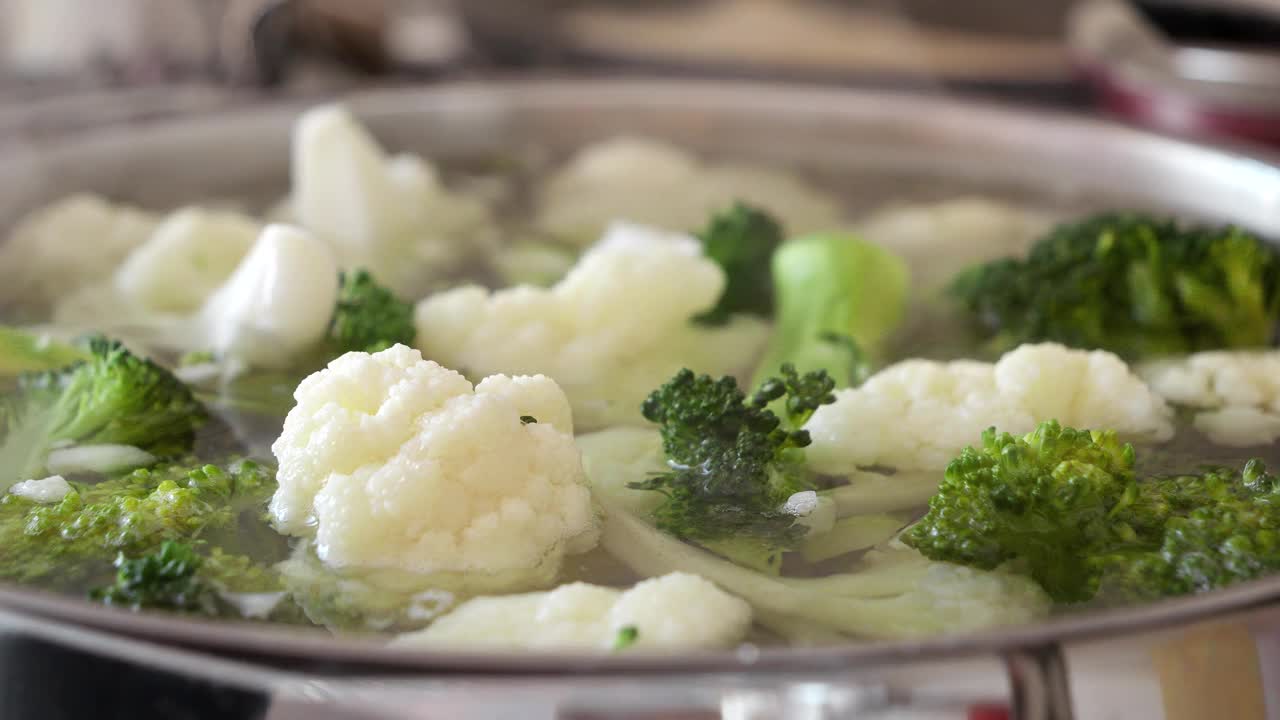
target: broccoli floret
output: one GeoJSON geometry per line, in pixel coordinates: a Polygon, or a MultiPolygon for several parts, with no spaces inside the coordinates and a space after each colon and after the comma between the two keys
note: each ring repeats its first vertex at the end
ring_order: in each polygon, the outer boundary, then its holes
{"type": "Polygon", "coordinates": [[[991,570],[1006,563],[1031,575],[1057,602],[1083,602],[1094,598],[1100,590],[1130,598],[1164,597],[1220,587],[1280,569],[1280,489],[1260,461],[1249,461],[1240,472],[1214,468],[1198,474],[1137,479],[1133,447],[1119,443],[1113,433],[1070,429],[1050,420],[1023,437],[986,430],[981,449],[967,448],[950,465],[925,517],[902,536],[904,541],[930,558],[991,570]]]}
{"type": "Polygon", "coordinates": [[[173,610],[215,616],[223,613],[217,589],[198,574],[203,560],[189,545],[166,540],[157,552],[131,559],[120,553],[116,561],[117,573],[114,585],[92,590],[89,597],[105,604],[135,609],[150,608],[173,610]]]}
{"type": "Polygon", "coordinates": [[[104,560],[120,552],[132,556],[153,553],[167,540],[190,541],[215,529],[232,527],[244,512],[259,512],[275,488],[271,472],[256,463],[246,460],[226,467],[172,465],[140,470],[93,484],[72,483],[74,490],[57,503],[43,505],[9,494],[0,499],[0,547],[6,548],[0,563],[0,577],[25,582],[54,578],[69,585],[101,571],[104,560]]]}
{"type": "Polygon", "coordinates": [[[881,358],[887,339],[903,318],[908,289],[908,273],[904,262],[891,252],[848,234],[823,234],[792,240],[775,251],[772,261],[772,274],[777,305],[774,336],[758,369],[757,383],[788,362],[804,373],[824,369],[835,379],[838,387],[857,387],[867,376],[871,362],[881,358]]]}
{"type": "Polygon", "coordinates": [[[199,554],[195,545],[165,540],[155,552],[131,558],[122,552],[116,557],[114,583],[88,592],[91,599],[110,605],[132,609],[160,609],[220,617],[247,618],[269,618],[275,622],[306,623],[296,606],[289,602],[282,602],[285,598],[278,572],[243,555],[230,555],[215,547],[206,558],[199,554]],[[241,604],[237,602],[238,593],[273,594],[265,605],[259,602],[241,604]]]}
{"type": "Polygon", "coordinates": [[[1280,481],[1267,471],[1261,460],[1250,460],[1239,470],[1213,468],[1200,474],[1145,480],[1134,509],[1130,513],[1139,540],[1104,555],[1098,560],[1104,592],[1117,594],[1126,599],[1146,599],[1200,592],[1258,578],[1280,570],[1280,481]]]}
{"type": "Polygon", "coordinates": [[[0,414],[6,437],[0,448],[0,490],[16,482],[38,476],[52,447],[64,444],[118,444],[136,446],[158,457],[176,456],[191,450],[197,429],[206,421],[207,413],[188,388],[169,371],[151,361],[133,355],[119,343],[97,337],[88,341],[89,358],[58,370],[23,375],[19,378],[17,394],[9,400],[0,414]]]}
{"type": "Polygon", "coordinates": [[[643,406],[644,417],[659,426],[670,471],[631,484],[632,488],[659,491],[666,497],[653,514],[659,528],[680,538],[695,541],[738,562],[766,569],[777,569],[781,552],[792,549],[805,532],[793,515],[783,510],[783,505],[793,494],[814,488],[812,475],[803,467],[802,449],[810,443],[808,432],[798,429],[819,406],[834,401],[832,380],[822,371],[800,375],[790,365],[782,367],[783,378],[770,378],[748,399],[731,376],[717,380],[685,369],[647,398],[643,406]],[[786,423],[765,406],[777,400],[786,410],[786,423]]]}
{"type": "Polygon", "coordinates": [[[770,317],[774,312],[774,294],[770,265],[774,252],[784,241],[783,231],[778,222],[765,212],[752,206],[740,202],[714,216],[698,236],[702,244],[704,255],[721,266],[726,274],[726,286],[716,306],[696,319],[707,324],[724,324],[733,314],[744,313],[770,317]]]}
{"type": "Polygon", "coordinates": [[[341,275],[339,295],[328,333],[328,340],[336,356],[350,351],[377,352],[397,344],[412,345],[416,332],[411,304],[400,299],[389,289],[381,285],[364,269],[341,275]]]}
{"type": "Polygon", "coordinates": [[[1130,358],[1205,350],[1267,346],[1273,342],[1280,313],[1280,253],[1253,236],[1234,226],[1218,229],[1190,227],[1138,213],[1110,213],[1059,226],[1035,244],[1025,260],[1003,259],[968,270],[954,281],[951,289],[997,352],[1026,342],[1055,341],[1074,347],[1106,349],[1130,358]]]}
{"type": "Polygon", "coordinates": [[[990,429],[983,433],[981,449],[967,448],[948,466],[937,494],[930,501],[928,514],[905,534],[903,539],[928,557],[990,570],[1016,558],[1055,600],[1069,602],[1090,599],[1096,590],[1096,577],[1088,558],[1099,542],[1106,543],[1113,533],[1114,511],[1135,493],[1133,446],[1121,444],[1112,433],[1070,429],[1050,420],[1022,438],[990,429]]]}

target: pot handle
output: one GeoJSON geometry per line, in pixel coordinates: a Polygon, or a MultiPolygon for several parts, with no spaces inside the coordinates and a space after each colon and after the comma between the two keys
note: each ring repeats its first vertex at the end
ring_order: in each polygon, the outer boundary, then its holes
{"type": "Polygon", "coordinates": [[[1068,669],[1062,647],[1056,643],[1010,651],[1004,657],[1011,688],[1010,720],[1073,720],[1074,716],[1071,703],[1068,669]]]}

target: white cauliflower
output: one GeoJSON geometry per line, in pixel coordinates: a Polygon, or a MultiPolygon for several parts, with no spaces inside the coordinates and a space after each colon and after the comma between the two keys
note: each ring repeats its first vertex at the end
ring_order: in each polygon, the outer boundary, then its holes
{"type": "Polygon", "coordinates": [[[462,572],[501,573],[550,564],[557,568],[565,554],[588,550],[596,541],[597,522],[575,444],[570,409],[562,391],[548,377],[489,377],[474,387],[460,374],[423,359],[417,351],[399,345],[376,354],[348,353],[303,381],[294,393],[297,403],[272,449],[279,463],[278,486],[269,510],[279,530],[290,535],[314,536],[316,554],[329,566],[396,569],[414,573],[462,572]]]}
{"type": "MultiPolygon", "coordinates": [[[[287,367],[317,346],[325,337],[338,295],[338,268],[327,245],[300,229],[282,225],[268,225],[224,281],[190,312],[163,312],[153,307],[143,307],[111,285],[85,289],[58,308],[58,326],[97,330],[128,341],[137,348],[179,351],[213,351],[227,368],[260,367],[287,367]]],[[[185,305],[187,301],[170,298],[161,304],[185,305]]],[[[202,280],[212,280],[214,272],[202,280]]]]}
{"type": "Polygon", "coordinates": [[[435,621],[427,629],[399,637],[393,644],[404,647],[436,648],[578,649],[612,651],[621,633],[634,629],[634,642],[626,647],[673,650],[729,648],[743,641],[753,616],[750,605],[697,575],[677,572],[643,581],[625,591],[582,583],[565,584],[549,592],[471,599],[435,621]]]}
{"type": "Polygon", "coordinates": [[[1138,370],[1155,391],[1174,404],[1198,409],[1192,424],[1215,443],[1239,447],[1268,444],[1280,437],[1280,351],[1242,351],[1202,351],[1182,358],[1153,361],[1139,366],[1138,370]]]}
{"type": "Polygon", "coordinates": [[[1004,257],[1020,257],[1025,255],[1030,245],[1052,225],[1053,217],[1043,213],[981,197],[963,197],[936,203],[911,204],[879,210],[857,224],[857,230],[865,238],[896,252],[907,261],[914,286],[925,292],[935,291],[947,283],[959,272],[973,265],[1004,257]]]}
{"type": "Polygon", "coordinates": [[[536,223],[539,229],[562,242],[582,246],[590,244],[614,221],[620,220],[651,225],[671,231],[685,232],[702,227],[711,214],[740,200],[770,211],[792,233],[835,229],[842,225],[840,208],[836,198],[786,172],[748,166],[703,164],[684,150],[658,140],[620,137],[583,148],[541,187],[536,223]]]}
{"type": "Polygon", "coordinates": [[[491,215],[482,200],[446,190],[431,165],[415,155],[388,156],[364,127],[341,105],[327,105],[308,110],[298,121],[294,129],[292,152],[292,191],[289,210],[294,220],[332,245],[344,269],[364,268],[403,297],[417,298],[455,271],[478,251],[487,251],[494,234],[491,215]]]}
{"type": "Polygon", "coordinates": [[[325,337],[338,294],[338,271],[332,255],[324,244],[311,235],[297,228],[281,225],[269,225],[225,283],[207,298],[182,349],[191,350],[210,349],[218,356],[254,366],[275,367],[289,366],[299,355],[312,349],[325,337]]]}
{"type": "Polygon", "coordinates": [[[646,395],[684,367],[716,376],[749,371],[768,337],[768,323],[754,317],[737,317],[723,327],[702,327],[691,322],[691,318],[715,305],[726,283],[722,268],[701,254],[700,245],[690,237],[628,224],[615,224],[598,244],[586,252],[565,278],[549,289],[521,286],[492,292],[479,286],[468,286],[430,296],[419,304],[416,312],[417,344],[426,356],[475,376],[502,373],[545,374],[556,380],[570,398],[579,429],[644,422],[639,409],[646,395]]]}
{"type": "Polygon", "coordinates": [[[1040,422],[1052,419],[1076,428],[1112,429],[1129,438],[1164,441],[1174,434],[1169,407],[1121,360],[1110,352],[1073,350],[1056,344],[1021,345],[994,364],[972,361],[940,362],[908,359],[880,371],[859,388],[837,391],[836,403],[819,408],[806,426],[814,440],[805,455],[813,468],[832,474],[849,474],[861,466],[882,465],[899,469],[941,469],[965,447],[976,443],[989,425],[1010,433],[1030,433],[1040,422]]]}
{"type": "Polygon", "coordinates": [[[30,315],[43,315],[58,301],[69,293],[99,283],[105,273],[111,273],[130,252],[150,236],[158,223],[157,217],[151,213],[127,206],[113,204],[97,196],[80,194],[71,196],[31,212],[20,221],[0,248],[0,309],[11,315],[16,311],[30,315]]]}
{"type": "Polygon", "coordinates": [[[153,231],[146,241],[128,255],[115,273],[114,284],[124,298],[141,308],[157,312],[189,313],[199,309],[211,292],[226,281],[253,245],[263,226],[256,220],[235,212],[187,207],[173,212],[153,231]]]}

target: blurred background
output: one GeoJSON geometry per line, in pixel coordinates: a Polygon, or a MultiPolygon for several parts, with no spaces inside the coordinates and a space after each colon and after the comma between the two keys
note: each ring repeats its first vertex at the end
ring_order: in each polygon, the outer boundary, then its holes
{"type": "Polygon", "coordinates": [[[966,93],[1105,112],[1170,132],[1280,143],[1280,0],[528,0],[46,0],[0,0],[0,59],[5,81],[0,88],[0,130],[19,135],[57,132],[72,125],[170,112],[193,112],[260,99],[264,94],[321,95],[359,85],[417,83],[523,74],[673,74],[904,87],[930,92],[966,93]]]}

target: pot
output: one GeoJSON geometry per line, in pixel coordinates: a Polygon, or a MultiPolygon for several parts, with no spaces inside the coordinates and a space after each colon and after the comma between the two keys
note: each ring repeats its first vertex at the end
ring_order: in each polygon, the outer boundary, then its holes
{"type": "Polygon", "coordinates": [[[1280,146],[1280,8],[1267,0],[1150,0],[1138,3],[1116,0],[1090,0],[1077,5],[1070,17],[1068,36],[1074,59],[1084,79],[1093,87],[1101,107],[1117,116],[1147,127],[1190,136],[1232,138],[1280,146]]]}
{"type": "MultiPolygon", "coordinates": [[[[1057,208],[1148,207],[1245,226],[1267,237],[1280,238],[1280,166],[1240,152],[1209,148],[1091,119],[907,95],[744,83],[631,80],[470,84],[373,92],[349,97],[349,104],[390,147],[424,153],[447,164],[535,147],[560,154],[589,141],[630,132],[661,137],[716,155],[782,164],[831,181],[856,209],[895,199],[928,199],[978,191],[1057,208]]],[[[805,717],[829,717],[894,699],[888,689],[865,680],[889,665],[980,658],[1009,668],[1017,717],[1070,718],[1061,652],[1064,643],[1185,625],[1254,611],[1280,599],[1280,576],[1223,590],[1134,608],[1067,614],[1034,625],[996,629],[974,634],[818,648],[768,648],[671,656],[433,652],[385,647],[380,642],[244,623],[215,623],[160,614],[136,614],[20,587],[0,585],[0,624],[60,645],[79,645],[99,654],[224,677],[230,684],[317,697],[380,698],[389,702],[491,702],[501,692],[529,714],[551,707],[562,717],[602,717],[599,707],[640,709],[706,707],[789,707],[821,696],[823,711],[805,717]]],[[[269,199],[287,185],[289,129],[302,106],[288,103],[187,118],[157,119],[105,128],[13,152],[0,171],[0,215],[10,222],[18,212],[74,191],[91,190],[125,201],[160,207],[200,198],[269,199]]],[[[446,705],[445,717],[492,717],[467,713],[463,705],[446,705]]]]}

